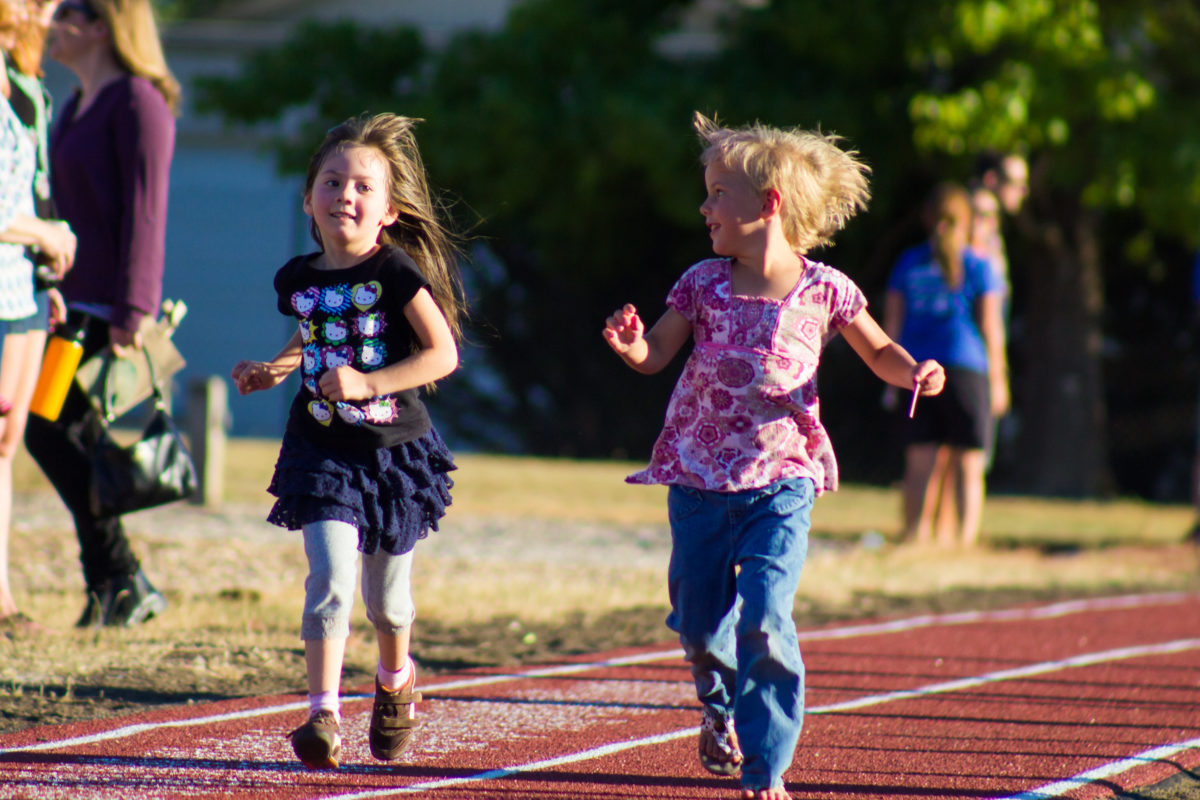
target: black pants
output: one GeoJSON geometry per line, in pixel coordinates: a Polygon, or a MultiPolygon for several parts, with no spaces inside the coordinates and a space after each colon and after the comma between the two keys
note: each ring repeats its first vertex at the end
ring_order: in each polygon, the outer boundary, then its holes
{"type": "MultiPolygon", "coordinates": [[[[94,441],[100,422],[84,392],[73,382],[58,420],[52,423],[35,414],[30,414],[25,435],[26,447],[57,492],[74,519],[84,577],[89,589],[98,592],[109,578],[137,573],[139,565],[131,550],[120,517],[97,517],[90,510],[91,460],[85,442],[94,441]]],[[[68,316],[68,324],[72,328],[85,323],[84,360],[109,345],[109,326],[104,320],[72,312],[68,316]]]]}

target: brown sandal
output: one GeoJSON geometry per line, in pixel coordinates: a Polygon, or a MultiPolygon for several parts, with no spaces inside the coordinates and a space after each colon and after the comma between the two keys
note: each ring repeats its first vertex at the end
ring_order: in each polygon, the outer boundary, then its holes
{"type": "Polygon", "coordinates": [[[369,744],[371,753],[376,759],[388,761],[397,759],[409,745],[413,731],[419,724],[416,715],[415,703],[422,701],[421,693],[414,691],[416,672],[415,665],[410,661],[412,672],[409,682],[399,690],[391,693],[383,688],[376,677],[374,702],[369,731],[369,744]]]}

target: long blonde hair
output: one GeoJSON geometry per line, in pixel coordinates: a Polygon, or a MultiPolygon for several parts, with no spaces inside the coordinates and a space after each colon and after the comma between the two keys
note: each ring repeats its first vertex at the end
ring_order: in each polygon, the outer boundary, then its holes
{"type": "MultiPolygon", "coordinates": [[[[372,147],[385,159],[388,171],[388,196],[390,208],[397,214],[397,221],[382,231],[379,242],[400,247],[413,259],[430,285],[432,295],[446,319],[456,340],[461,340],[465,304],[457,265],[459,252],[454,236],[438,217],[430,191],[426,173],[413,131],[418,119],[387,113],[350,118],[331,129],[310,160],[306,176],[305,195],[311,192],[322,165],[331,154],[355,147],[372,147]]],[[[314,221],[310,227],[314,239],[321,244],[319,231],[314,221]]]]}
{"type": "Polygon", "coordinates": [[[743,172],[756,192],[761,193],[773,188],[781,194],[783,231],[792,249],[799,253],[830,243],[834,234],[843,228],[854,214],[866,208],[870,196],[868,178],[870,168],[858,160],[856,151],[840,149],[838,136],[800,129],[782,130],[757,123],[736,129],[725,128],[696,111],[692,123],[704,146],[700,159],[706,167],[714,163],[743,172]]]}
{"type": "Polygon", "coordinates": [[[972,211],[969,193],[962,185],[948,182],[937,185],[928,199],[925,208],[925,223],[929,231],[933,254],[942,272],[946,284],[952,288],[959,288],[963,279],[963,257],[970,238],[972,211]]]}
{"type": "Polygon", "coordinates": [[[146,79],[157,89],[172,112],[178,115],[180,110],[181,94],[180,86],[167,65],[152,5],[148,0],[87,0],[89,4],[109,30],[114,53],[119,64],[130,74],[146,79]]]}

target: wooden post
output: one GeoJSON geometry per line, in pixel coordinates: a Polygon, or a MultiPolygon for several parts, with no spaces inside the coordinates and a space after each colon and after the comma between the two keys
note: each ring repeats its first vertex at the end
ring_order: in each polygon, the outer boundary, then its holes
{"type": "Polygon", "coordinates": [[[216,375],[205,378],[194,380],[189,387],[189,400],[187,408],[187,425],[192,454],[197,470],[199,481],[199,491],[192,496],[190,502],[197,505],[216,506],[222,502],[224,491],[224,475],[226,444],[226,422],[228,417],[227,388],[225,381],[216,375]]]}

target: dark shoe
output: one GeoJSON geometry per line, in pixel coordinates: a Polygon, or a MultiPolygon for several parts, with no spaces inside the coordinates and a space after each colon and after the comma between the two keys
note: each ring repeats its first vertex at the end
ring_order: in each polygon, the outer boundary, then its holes
{"type": "Polygon", "coordinates": [[[341,747],[340,726],[334,714],[327,710],[319,710],[311,715],[308,721],[289,734],[293,749],[298,759],[309,769],[338,769],[341,747]]]}
{"type": "Polygon", "coordinates": [[[146,621],[163,612],[166,607],[166,599],[150,583],[140,568],[136,574],[109,579],[109,599],[104,604],[104,624],[110,626],[133,627],[146,621]]]}
{"type": "Polygon", "coordinates": [[[74,627],[82,629],[102,626],[104,616],[104,605],[101,599],[101,593],[107,594],[107,583],[104,588],[97,590],[88,588],[87,597],[87,605],[76,622],[74,627]]]}
{"type": "Polygon", "coordinates": [[[388,761],[397,759],[409,745],[413,731],[419,724],[416,718],[415,703],[420,702],[422,698],[420,693],[414,691],[416,672],[415,665],[412,665],[412,672],[408,683],[395,692],[389,692],[382,687],[376,677],[374,702],[369,731],[369,744],[371,753],[376,759],[388,761]]]}

